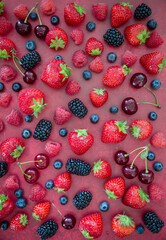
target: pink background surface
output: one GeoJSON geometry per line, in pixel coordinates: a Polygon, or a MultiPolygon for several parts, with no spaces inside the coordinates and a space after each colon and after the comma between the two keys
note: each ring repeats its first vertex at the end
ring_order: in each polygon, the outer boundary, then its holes
{"type": "MultiPolygon", "coordinates": [[[[138,147],[148,145],[149,139],[142,142],[134,139],[129,133],[124,142],[116,145],[112,144],[105,144],[101,142],[101,135],[102,127],[105,121],[113,119],[120,120],[127,120],[129,125],[133,121],[140,118],[147,119],[149,111],[155,111],[158,115],[158,119],[153,122],[153,134],[160,130],[166,134],[165,125],[166,112],[164,104],[165,94],[165,84],[164,79],[165,70],[157,76],[148,74],[142,67],[138,61],[133,67],[133,73],[140,71],[147,74],[148,80],[147,86],[149,86],[151,81],[157,77],[163,84],[157,92],[162,109],[161,110],[149,105],[140,105],[137,113],[132,116],[125,115],[120,108],[121,102],[125,97],[132,96],[138,101],[154,101],[153,96],[143,88],[138,90],[131,88],[129,82],[130,77],[126,77],[126,79],[122,86],[112,89],[107,89],[109,93],[109,98],[106,104],[100,110],[93,107],[89,99],[89,93],[92,88],[97,87],[103,87],[102,82],[102,78],[105,71],[111,64],[107,62],[106,57],[109,52],[115,51],[118,57],[115,65],[120,65],[122,55],[127,48],[139,56],[152,51],[144,46],[132,47],[125,41],[123,45],[117,49],[104,44],[105,49],[101,56],[104,63],[104,71],[99,74],[92,73],[92,79],[86,82],[82,76],[82,72],[88,68],[88,65],[81,69],[76,69],[72,64],[71,57],[74,51],[85,48],[85,44],[88,38],[94,36],[103,42],[103,35],[109,27],[111,29],[110,20],[110,10],[112,5],[119,1],[114,1],[102,0],[110,5],[107,18],[104,22],[97,21],[92,14],[91,4],[98,2],[97,0],[85,1],[81,0],[80,4],[86,7],[87,14],[84,23],[78,27],[83,30],[85,34],[84,42],[80,46],[76,46],[69,36],[68,46],[64,50],[56,52],[48,47],[44,42],[37,39],[33,33],[27,37],[22,37],[14,30],[7,36],[16,43],[19,57],[26,53],[25,44],[27,40],[34,40],[37,45],[37,50],[41,55],[42,60],[40,65],[35,69],[38,79],[32,87],[42,90],[45,94],[48,105],[44,111],[40,115],[38,120],[34,119],[31,123],[23,123],[20,128],[6,125],[6,130],[0,134],[0,143],[9,137],[21,137],[22,129],[28,128],[33,132],[38,121],[43,118],[51,120],[53,125],[53,129],[50,138],[51,139],[62,143],[62,149],[59,155],[50,161],[50,165],[46,170],[40,171],[40,175],[39,182],[44,186],[45,182],[50,179],[54,180],[56,176],[65,171],[65,164],[68,158],[78,158],[70,149],[67,139],[59,136],[58,132],[61,127],[55,124],[53,120],[53,115],[56,108],[61,105],[67,107],[68,102],[76,97],[80,98],[88,108],[88,114],[84,119],[80,120],[73,116],[63,127],[67,128],[68,132],[72,131],[74,126],[76,128],[88,128],[90,133],[94,135],[94,143],[90,150],[79,158],[92,164],[92,163],[100,158],[107,160],[111,164],[112,170],[112,177],[116,177],[121,175],[121,167],[114,162],[113,155],[117,150],[122,149],[128,152],[138,147]],[[57,54],[62,55],[64,60],[72,69],[72,75],[70,78],[79,82],[82,88],[78,94],[72,97],[68,96],[65,92],[65,87],[59,90],[56,90],[49,87],[40,80],[40,75],[45,65],[57,54]],[[64,164],[62,170],[55,170],[52,165],[56,159],[61,159],[64,164]],[[86,29],[86,23],[93,20],[96,24],[96,30],[90,33],[86,29]],[[90,122],[89,117],[95,113],[100,116],[100,120],[98,124],[94,125],[90,122]],[[119,106],[119,113],[113,116],[109,111],[110,106],[119,106]]],[[[100,202],[105,200],[110,203],[110,210],[106,213],[102,213],[103,223],[103,234],[99,239],[106,240],[110,239],[114,240],[118,239],[113,233],[111,226],[111,220],[115,214],[120,213],[125,210],[128,215],[132,216],[137,224],[142,223],[142,216],[146,211],[151,210],[155,211],[161,219],[166,221],[166,203],[164,199],[157,203],[153,202],[149,203],[144,209],[137,210],[124,206],[120,200],[108,200],[103,188],[106,180],[96,179],[91,173],[88,177],[81,177],[72,174],[72,184],[71,188],[66,194],[69,199],[69,203],[64,206],[60,205],[59,198],[62,194],[58,194],[52,190],[47,191],[46,200],[54,201],[55,205],[59,208],[64,215],[70,213],[74,214],[77,219],[76,227],[72,230],[68,231],[63,229],[61,225],[61,217],[52,206],[48,219],[54,218],[59,225],[59,229],[56,234],[52,239],[63,240],[83,240],[84,238],[78,230],[78,224],[80,219],[90,212],[99,211],[99,206],[100,202]],[[73,198],[77,192],[85,189],[90,190],[93,195],[93,199],[89,207],[83,210],[76,210],[72,203],[73,198]]],[[[29,224],[25,230],[20,233],[9,230],[0,233],[0,239],[38,240],[39,238],[36,232],[37,227],[45,221],[39,222],[35,221],[31,216],[31,212],[35,203],[27,199],[31,189],[31,184],[26,183],[17,165],[13,164],[9,166],[9,173],[0,180],[1,187],[6,179],[12,173],[19,175],[21,188],[24,188],[24,196],[28,201],[28,205],[23,211],[27,213],[29,217],[29,224]]],[[[158,23],[157,31],[162,35],[163,39],[166,39],[165,24],[164,20],[166,5],[166,0],[151,1],[149,0],[144,0],[152,9],[152,14],[150,18],[156,19],[158,23]]],[[[34,140],[32,136],[29,140],[24,140],[26,149],[20,160],[23,161],[33,160],[35,155],[44,151],[44,143],[34,140]]],[[[5,15],[14,25],[17,20],[12,12],[15,6],[20,3],[24,3],[28,5],[29,9],[36,3],[32,0],[27,1],[8,0],[5,4],[5,15]]],[[[142,240],[145,239],[166,240],[166,227],[164,227],[160,233],[155,235],[146,229],[144,235],[138,235],[135,231],[128,239],[142,240]]],[[[4,119],[7,114],[14,108],[18,109],[17,100],[17,94],[11,90],[12,82],[5,85],[6,91],[12,94],[13,99],[10,105],[7,109],[0,109],[0,118],[4,119]]],[[[66,25],[63,19],[63,13],[64,5],[70,1],[55,1],[57,9],[56,13],[60,18],[60,26],[69,34],[73,28],[66,25]]],[[[164,163],[166,153],[165,149],[155,149],[151,146],[150,150],[154,151],[156,155],[156,161],[160,161],[164,163]]],[[[155,172],[155,177],[154,182],[159,184],[165,186],[165,169],[159,173],[155,172]]],[[[147,192],[147,185],[142,185],[136,177],[133,181],[125,179],[126,189],[132,185],[137,183],[147,192]]],[[[40,12],[43,24],[47,24],[51,28],[50,17],[44,16],[40,12]]],[[[125,27],[136,22],[132,17],[126,24],[118,29],[123,33],[125,27]]],[[[23,82],[21,75],[18,74],[16,81],[20,82],[24,88],[31,87],[23,82]]],[[[136,163],[141,171],[144,167],[144,160],[138,159],[136,163]]],[[[135,0],[133,4],[132,12],[141,1],[135,0]]],[[[10,220],[15,213],[20,212],[16,207],[14,211],[7,219],[10,220]]],[[[156,50],[165,52],[166,48],[164,44],[156,50]]],[[[148,168],[152,169],[153,162],[148,162],[148,168]]],[[[33,28],[39,21],[31,22],[33,28]]],[[[34,164],[30,164],[24,167],[24,170],[34,164]]],[[[88,62],[92,61],[92,57],[88,57],[88,62]]],[[[14,65],[9,60],[7,64],[14,65]]],[[[147,20],[140,21],[146,24],[147,20]]],[[[7,63],[1,61],[0,65],[7,63]]],[[[12,197],[15,202],[16,197],[12,197]]]]}

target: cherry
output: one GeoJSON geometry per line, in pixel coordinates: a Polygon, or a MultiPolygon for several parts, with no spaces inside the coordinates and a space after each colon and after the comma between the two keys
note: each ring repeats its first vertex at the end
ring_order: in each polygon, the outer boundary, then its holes
{"type": "Polygon", "coordinates": [[[134,98],[130,97],[128,97],[124,99],[121,106],[123,111],[127,114],[130,115],[135,114],[137,112],[138,108],[137,102],[136,102],[134,98]]]}
{"type": "Polygon", "coordinates": [[[49,28],[45,25],[37,25],[34,30],[34,32],[36,36],[37,37],[41,39],[45,39],[46,36],[49,31],[49,28]]]}
{"type": "Polygon", "coordinates": [[[146,83],[147,82],[147,78],[145,74],[141,73],[136,73],[131,77],[130,81],[131,85],[135,88],[139,88],[143,87],[146,83]]]}
{"type": "Polygon", "coordinates": [[[137,166],[133,164],[134,165],[129,164],[124,166],[123,165],[122,171],[124,175],[126,178],[131,179],[135,178],[138,174],[138,170],[137,166]]]}
{"type": "Polygon", "coordinates": [[[76,219],[73,215],[69,214],[67,214],[67,216],[66,214],[62,220],[62,227],[68,230],[72,229],[72,227],[73,229],[76,223],[76,219]]]}
{"type": "Polygon", "coordinates": [[[23,79],[25,83],[30,84],[34,83],[37,77],[37,75],[31,70],[29,70],[25,72],[23,76],[23,79]]]}
{"type": "Polygon", "coordinates": [[[38,162],[35,162],[35,166],[39,169],[44,169],[48,167],[49,163],[49,159],[47,155],[42,153],[37,155],[36,155],[34,159],[34,161],[38,161],[38,162]],[[41,159],[42,161],[43,162],[39,162],[41,159]]]}
{"type": "Polygon", "coordinates": [[[153,181],[154,177],[154,173],[150,170],[146,169],[148,170],[145,169],[139,172],[139,176],[138,176],[140,181],[145,184],[149,184],[153,181]]]}
{"type": "Polygon", "coordinates": [[[29,22],[21,21],[23,20],[18,20],[16,23],[15,28],[18,33],[23,36],[25,36],[29,34],[30,34],[30,33],[32,29],[32,27],[30,23],[29,22]]]}
{"type": "Polygon", "coordinates": [[[24,177],[27,183],[28,182],[30,184],[31,184],[35,183],[38,179],[39,177],[39,173],[37,169],[32,167],[33,168],[30,168],[26,169],[25,174],[24,172],[24,177]]]}
{"type": "Polygon", "coordinates": [[[128,153],[122,150],[120,150],[116,152],[114,156],[114,159],[116,163],[120,165],[124,165],[128,163],[129,159],[129,156],[126,156],[124,155],[128,153]]]}

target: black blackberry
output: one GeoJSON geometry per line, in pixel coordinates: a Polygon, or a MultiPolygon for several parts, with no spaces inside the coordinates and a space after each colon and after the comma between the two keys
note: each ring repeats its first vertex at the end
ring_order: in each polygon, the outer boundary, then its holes
{"type": "Polygon", "coordinates": [[[8,168],[8,164],[6,162],[2,162],[1,160],[0,165],[0,178],[4,176],[8,171],[7,168],[8,168]]]}
{"type": "Polygon", "coordinates": [[[37,139],[41,141],[41,142],[46,141],[49,137],[52,129],[52,125],[50,121],[43,119],[41,120],[40,120],[35,129],[33,136],[34,139],[37,139]]]}
{"type": "Polygon", "coordinates": [[[86,191],[81,191],[75,195],[75,197],[73,199],[73,203],[74,205],[78,210],[86,208],[90,203],[92,199],[92,195],[89,191],[85,190],[86,191]]]}
{"type": "Polygon", "coordinates": [[[72,113],[79,118],[80,118],[80,119],[85,117],[88,111],[88,110],[81,100],[80,100],[77,98],[73,100],[68,103],[68,106],[72,113]]]}
{"type": "Polygon", "coordinates": [[[45,222],[39,227],[38,226],[37,232],[39,235],[41,239],[45,239],[50,238],[55,235],[56,231],[58,230],[58,226],[52,218],[51,220],[49,220],[45,222]]]}
{"type": "Polygon", "coordinates": [[[20,63],[21,61],[21,65],[25,70],[29,70],[34,68],[41,60],[41,58],[38,52],[37,51],[33,51],[31,52],[26,54],[21,58],[20,63]]]}
{"type": "Polygon", "coordinates": [[[115,47],[119,47],[124,41],[123,36],[117,29],[113,28],[109,29],[107,31],[103,36],[104,40],[110,45],[115,47]]]}
{"type": "Polygon", "coordinates": [[[156,215],[157,214],[151,211],[150,211],[146,213],[145,213],[143,217],[143,221],[147,228],[153,233],[159,233],[163,226],[164,226],[164,222],[162,220],[158,219],[160,218],[156,215]]]}
{"type": "Polygon", "coordinates": [[[88,163],[84,161],[77,159],[73,159],[72,158],[68,159],[68,160],[65,167],[66,167],[66,169],[69,173],[74,174],[81,176],[86,176],[90,174],[91,169],[91,165],[88,163]]]}
{"type": "Polygon", "coordinates": [[[143,3],[140,5],[135,9],[134,16],[136,19],[144,19],[151,15],[152,12],[150,7],[143,3]]]}

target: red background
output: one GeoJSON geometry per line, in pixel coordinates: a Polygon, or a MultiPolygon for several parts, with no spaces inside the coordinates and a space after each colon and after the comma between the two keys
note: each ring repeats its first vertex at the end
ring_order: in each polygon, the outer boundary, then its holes
{"type": "MultiPolygon", "coordinates": [[[[158,109],[150,105],[140,105],[137,113],[132,116],[125,115],[120,109],[121,102],[125,97],[132,96],[138,101],[154,101],[153,97],[145,88],[137,90],[130,87],[129,82],[130,77],[126,77],[125,81],[121,87],[111,89],[107,89],[109,93],[109,98],[106,104],[100,110],[93,107],[89,99],[89,93],[92,88],[97,87],[103,87],[102,83],[102,79],[104,72],[110,65],[106,59],[107,53],[114,51],[118,57],[115,65],[120,65],[122,55],[127,48],[140,57],[144,54],[153,51],[144,46],[132,47],[125,41],[121,47],[117,48],[110,47],[104,43],[105,49],[101,56],[104,63],[104,71],[100,74],[92,73],[92,79],[86,82],[82,76],[82,72],[88,68],[88,65],[81,69],[76,69],[72,64],[71,57],[74,51],[85,48],[85,44],[88,38],[94,36],[103,42],[103,35],[109,27],[111,29],[110,20],[110,10],[112,5],[119,1],[114,1],[102,0],[110,5],[107,18],[104,22],[97,21],[92,14],[92,4],[100,1],[95,0],[87,1],[81,0],[80,4],[86,7],[87,14],[84,23],[78,27],[83,30],[85,35],[84,41],[80,46],[76,46],[69,36],[68,46],[64,50],[57,52],[51,49],[42,41],[37,39],[33,33],[27,37],[20,37],[13,28],[8,37],[16,43],[19,57],[26,53],[25,44],[27,40],[34,40],[37,45],[37,50],[41,55],[42,59],[41,64],[34,70],[37,74],[38,78],[36,82],[32,87],[42,90],[45,94],[48,105],[44,111],[40,115],[38,120],[34,119],[32,123],[23,123],[21,127],[15,127],[6,124],[6,128],[4,132],[0,134],[0,143],[9,137],[21,137],[22,129],[28,128],[33,132],[38,121],[43,118],[51,120],[53,125],[53,129],[50,138],[51,139],[62,143],[62,149],[57,158],[51,159],[49,167],[45,170],[41,171],[39,181],[43,186],[47,180],[56,178],[55,177],[65,171],[65,164],[69,157],[77,158],[78,156],[71,152],[67,138],[61,138],[58,133],[61,126],[56,125],[53,120],[53,115],[56,108],[60,105],[67,107],[67,103],[76,97],[80,98],[88,108],[88,114],[84,119],[80,120],[74,116],[62,127],[66,127],[69,132],[76,128],[88,128],[90,133],[94,135],[94,143],[90,150],[79,158],[92,163],[100,158],[102,158],[110,162],[112,169],[112,177],[116,177],[121,175],[121,167],[115,164],[113,159],[113,155],[117,150],[122,149],[128,152],[138,147],[149,144],[149,139],[142,142],[134,139],[129,133],[124,142],[116,145],[112,144],[105,144],[101,142],[101,133],[104,122],[111,119],[122,120],[127,120],[129,125],[134,120],[139,118],[148,119],[148,112],[155,111],[158,115],[158,119],[153,122],[153,134],[160,130],[166,134],[165,125],[165,120],[166,116],[164,103],[165,95],[165,84],[164,79],[165,70],[160,74],[156,76],[148,74],[142,67],[138,61],[133,67],[133,73],[141,71],[147,74],[148,80],[147,86],[150,86],[150,82],[157,77],[162,82],[162,86],[157,92],[162,109],[158,109]],[[64,60],[72,69],[72,75],[70,78],[79,82],[82,88],[80,92],[75,96],[71,97],[65,93],[65,87],[59,90],[56,90],[49,87],[40,80],[40,75],[46,64],[53,59],[56,54],[62,55],[64,60]],[[55,159],[61,159],[64,164],[62,170],[54,170],[53,165],[55,159]],[[96,30],[90,33],[86,29],[86,23],[93,20],[96,24],[96,30]],[[100,116],[100,120],[98,124],[94,125],[90,122],[89,117],[95,113],[100,116]],[[119,106],[119,113],[113,116],[109,111],[110,106],[119,106]]],[[[161,219],[166,221],[166,203],[164,199],[157,203],[153,202],[149,203],[144,209],[137,210],[124,206],[120,200],[108,200],[103,188],[104,184],[107,180],[101,180],[94,177],[91,173],[88,177],[81,177],[72,175],[72,184],[71,188],[66,194],[69,199],[69,203],[65,206],[60,205],[59,198],[62,194],[58,194],[52,190],[48,191],[45,199],[50,201],[54,200],[55,205],[60,209],[63,214],[71,213],[75,215],[77,219],[76,227],[72,230],[68,231],[63,229],[61,225],[61,217],[52,206],[49,218],[54,218],[59,225],[59,229],[56,234],[52,239],[63,240],[69,239],[81,240],[85,239],[78,230],[78,223],[81,218],[90,212],[99,211],[99,205],[101,201],[107,200],[110,204],[110,210],[106,213],[102,213],[103,223],[103,234],[99,239],[105,240],[110,239],[114,240],[118,239],[113,233],[111,226],[111,220],[115,214],[120,213],[125,210],[127,214],[132,216],[137,224],[142,223],[142,216],[146,211],[151,210],[155,211],[161,219]],[[87,189],[91,191],[93,195],[93,199],[89,207],[81,211],[77,210],[72,204],[72,200],[76,193],[82,189],[87,189]]],[[[28,204],[24,211],[29,215],[29,224],[25,230],[21,233],[8,230],[0,233],[0,239],[29,240],[35,240],[39,239],[36,230],[39,225],[44,222],[37,222],[31,216],[31,212],[34,204],[28,198],[31,189],[31,185],[25,182],[23,177],[17,165],[13,164],[9,166],[9,173],[0,180],[1,186],[3,186],[5,180],[10,173],[14,173],[18,175],[20,179],[20,184],[24,191],[24,196],[28,200],[28,204]]],[[[163,39],[166,39],[165,24],[164,20],[166,5],[166,0],[153,1],[149,0],[144,0],[152,9],[152,14],[150,18],[156,19],[158,23],[157,31],[162,35],[163,39]]],[[[21,162],[33,160],[35,155],[44,151],[44,144],[32,138],[24,141],[27,148],[21,158],[21,162]]],[[[17,20],[12,12],[16,5],[23,3],[27,4],[30,9],[36,2],[32,0],[26,1],[9,0],[5,2],[5,15],[14,25],[17,20]]],[[[157,239],[163,240],[166,239],[166,228],[164,227],[159,234],[152,234],[147,228],[142,236],[135,233],[128,237],[129,240],[157,239]]],[[[0,118],[4,119],[7,114],[14,108],[18,109],[17,102],[17,94],[11,90],[12,83],[5,84],[6,92],[11,92],[13,99],[8,109],[0,108],[0,118]]],[[[60,26],[69,34],[73,28],[66,25],[63,19],[63,13],[64,5],[70,1],[55,1],[57,9],[56,13],[60,18],[60,26]]],[[[157,160],[164,164],[166,149],[154,149],[152,146],[150,149],[155,152],[157,160]]],[[[155,177],[154,182],[159,184],[165,186],[165,170],[159,173],[155,172],[155,177]]],[[[148,185],[142,185],[137,178],[133,180],[125,179],[126,189],[134,184],[138,184],[146,191],[148,185]]],[[[43,23],[52,28],[49,17],[42,15],[39,9],[43,23]]],[[[123,33],[125,27],[136,22],[133,17],[124,25],[118,29],[123,33]]],[[[16,81],[21,82],[24,88],[31,87],[24,83],[19,72],[16,81]]],[[[138,159],[136,164],[142,169],[144,168],[144,160],[138,159]]],[[[135,0],[133,4],[132,12],[141,1],[135,0]]],[[[164,44],[156,50],[165,52],[166,47],[164,44]]],[[[7,219],[9,219],[20,210],[15,208],[14,212],[7,219]]],[[[32,26],[38,25],[38,21],[31,22],[32,26]]],[[[151,170],[153,162],[148,162],[148,166],[151,170]]],[[[92,57],[88,57],[88,62],[92,61],[92,57]]],[[[14,65],[9,60],[7,64],[14,65]]],[[[146,24],[147,20],[140,21],[146,24]]],[[[7,63],[1,61],[0,65],[7,63]]],[[[33,165],[29,164],[24,169],[33,165]]]]}

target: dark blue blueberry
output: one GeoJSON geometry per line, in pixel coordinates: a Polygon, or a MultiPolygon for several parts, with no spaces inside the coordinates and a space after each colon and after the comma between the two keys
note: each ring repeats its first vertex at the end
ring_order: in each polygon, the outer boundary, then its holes
{"type": "Polygon", "coordinates": [[[58,160],[57,159],[54,163],[54,168],[57,169],[61,169],[63,165],[62,161],[58,160]]]}
{"type": "Polygon", "coordinates": [[[54,15],[50,18],[51,23],[54,25],[60,24],[59,23],[60,20],[58,16],[54,15]]]}
{"type": "Polygon", "coordinates": [[[18,92],[22,89],[22,88],[21,84],[16,82],[16,84],[15,82],[12,86],[13,91],[18,92]]]}
{"type": "Polygon", "coordinates": [[[90,121],[95,124],[98,123],[99,119],[99,116],[96,114],[94,114],[90,117],[90,121]]]}
{"type": "Polygon", "coordinates": [[[86,70],[83,72],[83,78],[86,80],[88,80],[92,78],[92,75],[90,71],[86,70]]]}
{"type": "Polygon", "coordinates": [[[153,161],[155,158],[155,154],[152,152],[148,152],[148,154],[147,158],[149,161],[153,161]]]}
{"type": "Polygon", "coordinates": [[[16,206],[19,208],[25,208],[27,204],[27,202],[25,198],[19,198],[16,202],[16,206]]]}
{"type": "Polygon", "coordinates": [[[25,46],[27,50],[32,51],[36,49],[36,45],[34,41],[30,40],[28,41],[27,41],[25,46]]]}
{"type": "Polygon", "coordinates": [[[151,84],[152,89],[156,90],[160,88],[161,84],[161,82],[157,79],[156,79],[152,81],[151,84]]]}
{"type": "Polygon", "coordinates": [[[31,115],[26,115],[25,118],[26,123],[27,122],[31,122],[33,118],[32,117],[31,115]]]}
{"type": "Polygon", "coordinates": [[[157,171],[162,171],[163,169],[163,164],[160,162],[155,162],[153,165],[154,170],[157,171]]]}
{"type": "Polygon", "coordinates": [[[100,210],[104,212],[108,211],[109,210],[109,206],[108,202],[104,201],[105,202],[101,202],[99,206],[100,210]]]}
{"type": "Polygon", "coordinates": [[[65,137],[66,136],[68,132],[67,133],[67,129],[63,128],[62,127],[59,131],[59,135],[62,137],[65,137]]]}
{"type": "Polygon", "coordinates": [[[15,190],[14,194],[16,198],[21,198],[23,195],[23,190],[22,189],[19,189],[15,190]]]}
{"type": "Polygon", "coordinates": [[[154,30],[157,26],[157,21],[153,19],[152,19],[147,22],[147,26],[150,30],[154,30]]]}
{"type": "Polygon", "coordinates": [[[61,55],[57,55],[53,58],[56,59],[64,60],[63,59],[61,55]]]}
{"type": "Polygon", "coordinates": [[[65,205],[68,203],[68,198],[65,196],[61,196],[59,199],[60,204],[65,205]]]}
{"type": "Polygon", "coordinates": [[[26,139],[30,138],[32,133],[31,132],[29,129],[24,129],[22,132],[22,137],[26,139]]]}
{"type": "Polygon", "coordinates": [[[117,113],[118,112],[118,108],[115,106],[114,106],[110,108],[110,112],[113,114],[117,113]]]}
{"type": "Polygon", "coordinates": [[[9,225],[9,222],[8,221],[5,221],[1,222],[0,227],[2,231],[3,229],[3,231],[8,229],[9,225]]]}
{"type": "Polygon", "coordinates": [[[157,118],[157,114],[154,112],[150,112],[149,115],[149,119],[152,120],[156,120],[157,118]]]}
{"type": "Polygon", "coordinates": [[[114,52],[110,52],[109,54],[108,52],[107,58],[108,62],[114,63],[116,61],[117,57],[117,56],[114,52]]]}
{"type": "Polygon", "coordinates": [[[45,187],[48,189],[52,189],[54,186],[54,182],[52,180],[48,180],[45,184],[45,187]]]}
{"type": "Polygon", "coordinates": [[[30,19],[32,20],[36,20],[37,19],[37,15],[36,12],[31,12],[30,15],[30,19]]]}
{"type": "Polygon", "coordinates": [[[4,89],[4,85],[1,81],[0,83],[0,91],[1,93],[4,89]]]}
{"type": "Polygon", "coordinates": [[[139,234],[143,234],[145,230],[143,226],[142,225],[138,225],[136,228],[136,232],[139,234]]]}
{"type": "Polygon", "coordinates": [[[86,28],[88,31],[92,31],[95,30],[96,26],[97,25],[93,22],[91,21],[86,24],[86,28]]]}

